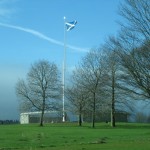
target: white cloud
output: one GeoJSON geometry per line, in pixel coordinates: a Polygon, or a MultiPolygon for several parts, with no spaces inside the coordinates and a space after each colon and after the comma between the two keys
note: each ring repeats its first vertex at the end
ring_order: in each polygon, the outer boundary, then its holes
{"type": "Polygon", "coordinates": [[[6,15],[10,14],[10,10],[2,8],[0,8],[0,16],[8,16],[6,15]]]}
{"type": "Polygon", "coordinates": [[[5,19],[10,17],[15,11],[16,10],[12,7],[15,6],[12,4],[14,4],[19,0],[0,0],[0,19],[5,19]]]}
{"type": "Polygon", "coordinates": [[[20,0],[0,0],[0,7],[2,5],[6,5],[10,4],[15,3],[20,0]]]}
{"type": "MultiPolygon", "coordinates": [[[[29,33],[36,36],[36,37],[40,38],[49,42],[57,45],[64,46],[64,43],[56,40],[47,36],[43,34],[38,31],[31,29],[18,26],[16,26],[8,24],[0,23],[0,26],[2,26],[15,29],[18,30],[29,33]]],[[[79,51],[82,52],[86,52],[89,50],[86,48],[82,48],[70,45],[67,45],[67,47],[73,50],[79,51]]]]}
{"type": "MultiPolygon", "coordinates": [[[[15,29],[18,30],[29,33],[37,37],[47,41],[54,44],[62,46],[64,46],[64,43],[60,41],[58,41],[43,34],[38,31],[31,29],[22,27],[9,24],[1,23],[0,22],[0,26],[2,26],[15,29]]],[[[11,15],[15,13],[16,11],[14,7],[13,7],[16,2],[21,1],[19,0],[0,0],[0,18],[1,22],[3,20],[8,21],[9,18],[10,20],[11,15]]],[[[87,48],[84,48],[78,47],[71,45],[67,44],[67,47],[73,50],[75,50],[81,52],[86,52],[90,49],[87,48]]]]}

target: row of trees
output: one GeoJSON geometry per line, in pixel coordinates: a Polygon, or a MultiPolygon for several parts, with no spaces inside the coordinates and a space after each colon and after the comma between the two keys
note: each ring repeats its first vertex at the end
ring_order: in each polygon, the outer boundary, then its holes
{"type": "MultiPolygon", "coordinates": [[[[108,44],[99,49],[90,51],[83,59],[79,66],[75,70],[72,77],[71,76],[72,84],[68,87],[67,92],[68,99],[73,105],[73,107],[80,117],[79,118],[87,112],[91,112],[92,116],[92,126],[94,127],[96,111],[107,112],[111,112],[111,125],[115,127],[115,112],[119,110],[129,111],[133,111],[134,107],[132,101],[133,100],[149,100],[150,78],[150,62],[147,56],[150,52],[148,47],[145,48],[141,47],[131,50],[128,54],[124,53],[122,49],[116,49],[109,51],[108,44]]],[[[81,119],[80,120],[80,126],[81,124],[81,119]]]]}
{"type": "MultiPolygon", "coordinates": [[[[92,50],[83,58],[81,62],[76,69],[73,74],[72,81],[72,85],[68,88],[68,92],[70,103],[76,106],[76,110],[81,118],[81,114],[82,116],[86,110],[91,111],[92,115],[92,125],[94,128],[96,110],[111,110],[111,124],[114,128],[115,124],[115,114],[116,110],[122,110],[122,108],[133,110],[133,105],[131,100],[150,100],[150,1],[144,0],[125,0],[125,4],[120,6],[120,13],[126,21],[126,25],[123,21],[124,24],[120,23],[121,25],[121,29],[117,37],[110,36],[104,45],[97,49],[92,50]]],[[[81,124],[81,119],[80,120],[80,126],[81,124]]]]}
{"type": "MultiPolygon", "coordinates": [[[[125,107],[125,110],[133,109],[132,100],[150,100],[150,22],[150,1],[144,0],[126,0],[120,7],[120,13],[126,21],[121,22],[121,29],[116,37],[111,36],[100,48],[92,49],[81,61],[74,71],[69,84],[66,89],[65,94],[72,109],[74,111],[79,115],[79,125],[82,125],[82,118],[86,113],[90,113],[92,118],[92,127],[95,127],[95,119],[97,111],[108,112],[111,114],[111,125],[115,127],[115,114],[116,110],[121,110],[125,107]]],[[[19,97],[21,97],[21,106],[22,106],[31,110],[41,110],[41,127],[43,124],[43,116],[45,110],[55,110],[60,108],[59,101],[62,91],[59,72],[55,64],[44,61],[40,61],[32,66],[27,76],[27,82],[21,80],[17,83],[16,90],[19,97]]]]}

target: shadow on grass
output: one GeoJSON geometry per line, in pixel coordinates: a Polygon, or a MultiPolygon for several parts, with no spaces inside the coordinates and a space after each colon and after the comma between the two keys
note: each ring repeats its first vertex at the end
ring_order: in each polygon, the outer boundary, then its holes
{"type": "Polygon", "coordinates": [[[16,150],[21,148],[11,147],[13,148],[9,147],[7,148],[0,148],[0,150],[16,150]]]}
{"type": "Polygon", "coordinates": [[[127,124],[123,123],[125,124],[117,124],[116,128],[129,129],[150,129],[150,124],[138,123],[125,123],[127,124]]]}
{"type": "MultiPolygon", "coordinates": [[[[63,127],[62,128],[66,127],[65,128],[69,127],[70,128],[82,128],[97,129],[143,129],[141,128],[146,129],[150,129],[150,124],[146,123],[148,124],[142,123],[119,123],[117,122],[115,127],[111,127],[110,123],[95,123],[95,127],[93,128],[91,124],[92,123],[83,123],[82,126],[79,126],[78,123],[72,123],[64,122],[66,123],[61,123],[45,124],[42,128],[48,127],[49,128],[54,128],[52,127],[56,128],[59,127],[59,128],[63,127]]],[[[38,128],[38,125],[36,124],[31,124],[27,126],[35,127],[37,125],[38,128]]]]}
{"type": "Polygon", "coordinates": [[[96,123],[94,128],[92,126],[86,125],[82,127],[86,127],[90,129],[146,129],[150,129],[150,124],[146,123],[148,124],[142,123],[116,123],[116,126],[115,127],[111,127],[111,125],[110,124],[100,123],[96,123]]]}

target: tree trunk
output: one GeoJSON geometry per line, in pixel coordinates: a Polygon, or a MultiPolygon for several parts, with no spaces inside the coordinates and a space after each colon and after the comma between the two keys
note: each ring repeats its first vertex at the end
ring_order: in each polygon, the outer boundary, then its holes
{"type": "Polygon", "coordinates": [[[82,116],[80,112],[79,117],[79,126],[82,126],[82,116]]]}
{"type": "Polygon", "coordinates": [[[115,127],[115,113],[113,109],[111,111],[111,126],[114,127],[115,127]]]}
{"type": "Polygon", "coordinates": [[[41,115],[40,126],[42,127],[43,126],[44,116],[44,111],[43,109],[41,115]]]}
{"type": "Polygon", "coordinates": [[[43,126],[44,118],[45,105],[45,93],[42,95],[44,95],[43,98],[43,102],[41,115],[40,126],[42,127],[43,126]]]}
{"type": "Polygon", "coordinates": [[[115,127],[115,72],[113,67],[112,72],[112,99],[111,112],[111,126],[114,127],[115,127]]]}
{"type": "Polygon", "coordinates": [[[94,92],[93,103],[93,107],[92,120],[92,128],[96,127],[95,126],[95,106],[96,104],[95,103],[96,99],[95,94],[94,92]]]}

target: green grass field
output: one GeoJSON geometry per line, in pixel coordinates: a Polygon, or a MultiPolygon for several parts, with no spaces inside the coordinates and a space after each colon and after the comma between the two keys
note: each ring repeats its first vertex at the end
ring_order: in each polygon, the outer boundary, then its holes
{"type": "Polygon", "coordinates": [[[129,124],[122,123],[118,123],[116,128],[112,128],[107,124],[96,124],[96,128],[92,129],[89,124],[83,124],[83,127],[78,127],[77,124],[64,123],[62,124],[48,124],[43,127],[39,127],[37,124],[27,125],[0,125],[0,150],[13,150],[17,149],[24,150],[150,150],[150,124],[141,124],[127,123],[129,124]]]}

